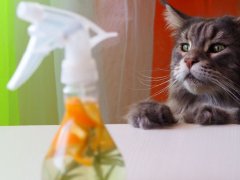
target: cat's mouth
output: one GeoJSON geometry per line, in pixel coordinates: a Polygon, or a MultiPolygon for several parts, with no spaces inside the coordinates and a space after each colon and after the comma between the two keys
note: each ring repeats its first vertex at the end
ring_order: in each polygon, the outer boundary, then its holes
{"type": "Polygon", "coordinates": [[[204,82],[198,79],[193,75],[190,73],[185,77],[184,82],[183,84],[188,91],[194,94],[198,94],[205,93],[208,89],[208,85],[204,82]]]}
{"type": "Polygon", "coordinates": [[[204,83],[195,77],[190,73],[185,77],[185,81],[196,84],[204,83]]]}

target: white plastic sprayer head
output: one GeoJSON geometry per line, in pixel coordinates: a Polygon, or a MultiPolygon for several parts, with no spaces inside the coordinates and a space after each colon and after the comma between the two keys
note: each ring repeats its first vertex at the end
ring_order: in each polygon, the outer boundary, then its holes
{"type": "Polygon", "coordinates": [[[22,2],[18,5],[17,12],[17,16],[24,20],[29,21],[27,22],[35,23],[40,21],[43,17],[44,13],[44,9],[39,4],[35,3],[32,3],[22,2]]]}
{"type": "Polygon", "coordinates": [[[92,48],[104,40],[112,37],[116,37],[118,33],[110,33],[106,32],[95,24],[84,17],[71,12],[66,11],[50,7],[35,3],[23,2],[18,5],[18,15],[20,18],[32,23],[28,30],[31,37],[28,46],[16,71],[7,86],[11,90],[15,90],[28,80],[36,70],[47,55],[52,51],[58,48],[65,48],[65,58],[63,68],[62,82],[67,86],[76,85],[74,84],[81,83],[96,82],[98,78],[98,75],[95,62],[91,55],[92,48]],[[90,31],[94,32],[95,36],[91,37],[90,35],[90,31]]]}

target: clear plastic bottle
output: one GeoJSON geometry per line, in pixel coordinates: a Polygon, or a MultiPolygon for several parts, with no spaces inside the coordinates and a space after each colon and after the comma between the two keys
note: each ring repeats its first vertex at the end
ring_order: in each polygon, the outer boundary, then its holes
{"type": "Polygon", "coordinates": [[[125,179],[123,158],[117,148],[107,131],[101,118],[97,96],[97,92],[98,73],[95,61],[92,56],[92,49],[101,42],[106,39],[117,36],[117,33],[110,33],[106,32],[95,24],[84,17],[67,11],[39,4],[27,2],[21,2],[18,7],[18,16],[22,19],[32,23],[28,30],[31,37],[28,46],[16,71],[7,86],[10,90],[15,90],[27,81],[36,70],[47,55],[56,48],[64,48],[65,52],[65,58],[62,63],[61,81],[65,86],[63,91],[65,95],[65,115],[45,158],[43,166],[43,180],[121,180],[125,179]]]}
{"type": "Polygon", "coordinates": [[[65,114],[61,125],[57,132],[44,161],[43,168],[43,180],[125,180],[124,162],[122,157],[115,144],[106,129],[101,118],[97,97],[96,85],[91,85],[80,88],[71,87],[70,93],[67,93],[65,99],[65,114]]]}

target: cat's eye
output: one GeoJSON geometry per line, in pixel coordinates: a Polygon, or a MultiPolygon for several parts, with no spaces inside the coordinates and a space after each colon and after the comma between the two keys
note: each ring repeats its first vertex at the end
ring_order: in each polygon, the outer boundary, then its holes
{"type": "Polygon", "coordinates": [[[208,52],[211,53],[217,53],[222,51],[227,47],[225,45],[221,44],[213,44],[209,47],[208,52]]]}
{"type": "Polygon", "coordinates": [[[190,49],[190,44],[188,43],[182,43],[180,46],[181,50],[184,52],[188,52],[190,49]]]}

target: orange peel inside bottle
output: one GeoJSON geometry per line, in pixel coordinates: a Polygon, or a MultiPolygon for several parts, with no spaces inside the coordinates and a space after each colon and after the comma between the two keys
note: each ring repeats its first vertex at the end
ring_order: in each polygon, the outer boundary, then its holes
{"type": "Polygon", "coordinates": [[[67,149],[64,155],[68,155],[72,157],[78,163],[86,166],[90,166],[93,164],[94,158],[86,154],[87,149],[90,147],[94,151],[101,149],[101,151],[110,150],[116,148],[114,143],[107,132],[100,118],[99,109],[96,102],[87,101],[83,103],[80,101],[78,97],[71,97],[66,100],[66,112],[62,123],[57,133],[47,154],[46,158],[50,158],[57,154],[58,148],[63,148],[67,149]],[[65,135],[67,135],[67,139],[62,143],[61,134],[65,131],[67,131],[65,135]],[[66,128],[70,121],[72,126],[66,130],[66,128]],[[94,135],[90,134],[94,131],[94,135]]]}

